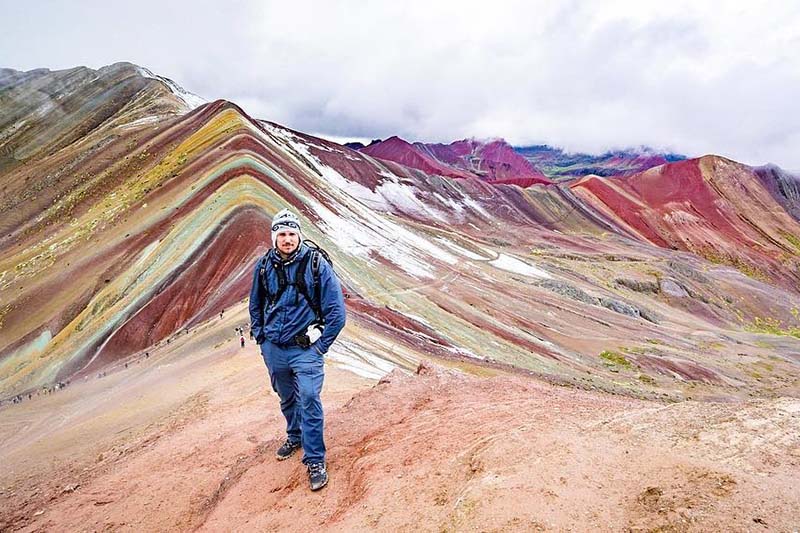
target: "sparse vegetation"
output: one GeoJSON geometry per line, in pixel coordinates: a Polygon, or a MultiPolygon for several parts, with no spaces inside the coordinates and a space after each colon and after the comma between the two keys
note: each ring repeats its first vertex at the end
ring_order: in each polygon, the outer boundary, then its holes
{"type": "Polygon", "coordinates": [[[714,350],[714,351],[719,350],[725,347],[725,344],[719,341],[700,341],[697,345],[698,350],[702,352],[714,350]]]}
{"type": "Polygon", "coordinates": [[[463,372],[480,377],[493,377],[498,375],[498,371],[493,368],[470,363],[466,361],[453,361],[451,366],[460,370],[463,372]]]}
{"type": "Polygon", "coordinates": [[[770,317],[765,318],[755,317],[752,323],[744,327],[746,330],[755,333],[759,333],[783,336],[792,336],[800,339],[800,328],[793,326],[785,326],[781,320],[770,317]]]}
{"type": "Polygon", "coordinates": [[[758,361],[754,363],[754,366],[762,367],[761,368],[768,372],[773,372],[774,370],[774,364],[766,361],[758,361]]]}
{"type": "Polygon", "coordinates": [[[603,359],[609,363],[627,368],[631,368],[631,363],[625,357],[625,356],[618,352],[609,350],[603,350],[598,356],[603,359]]]}
{"type": "Polygon", "coordinates": [[[646,350],[642,347],[635,346],[631,347],[622,347],[621,350],[626,353],[633,354],[644,354],[646,350]]]}
{"type": "Polygon", "coordinates": [[[761,269],[737,256],[733,256],[728,254],[718,252],[714,250],[705,249],[699,253],[709,261],[715,264],[721,264],[730,266],[738,270],[749,277],[761,281],[768,281],[769,277],[761,269]]]}
{"type": "Polygon", "coordinates": [[[656,383],[655,379],[650,376],[646,374],[641,374],[638,376],[638,380],[646,384],[651,385],[656,385],[656,383]]]}
{"type": "Polygon", "coordinates": [[[778,231],[784,239],[785,239],[794,247],[797,254],[800,254],[800,238],[794,235],[784,231],[778,231]]]}
{"type": "Polygon", "coordinates": [[[12,306],[9,304],[4,307],[0,309],[0,329],[2,329],[4,324],[5,319],[8,314],[12,309],[12,306]]]}
{"type": "Polygon", "coordinates": [[[659,270],[653,269],[654,268],[649,268],[645,270],[646,274],[654,277],[659,284],[660,282],[663,277],[663,273],[659,270]]]}

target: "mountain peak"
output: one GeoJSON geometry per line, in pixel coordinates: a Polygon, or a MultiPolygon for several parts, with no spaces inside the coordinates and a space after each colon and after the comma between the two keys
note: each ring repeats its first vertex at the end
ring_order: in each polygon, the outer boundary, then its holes
{"type": "Polygon", "coordinates": [[[489,141],[480,141],[476,139],[464,139],[447,144],[416,142],[412,144],[394,136],[381,143],[360,150],[372,156],[397,162],[428,173],[457,178],[474,178],[491,183],[502,184],[514,184],[525,187],[538,183],[551,183],[546,177],[522,157],[518,155],[510,145],[500,138],[489,141]]]}

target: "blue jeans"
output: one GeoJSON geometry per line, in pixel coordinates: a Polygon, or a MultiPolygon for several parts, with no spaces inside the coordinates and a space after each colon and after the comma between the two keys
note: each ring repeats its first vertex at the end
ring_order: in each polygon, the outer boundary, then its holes
{"type": "Polygon", "coordinates": [[[296,346],[283,348],[266,340],[260,347],[262,355],[269,372],[272,388],[279,396],[281,410],[286,420],[288,439],[294,442],[301,442],[304,452],[303,463],[324,462],[326,450],[323,437],[323,410],[320,398],[324,376],[324,360],[313,345],[306,349],[296,346]]]}

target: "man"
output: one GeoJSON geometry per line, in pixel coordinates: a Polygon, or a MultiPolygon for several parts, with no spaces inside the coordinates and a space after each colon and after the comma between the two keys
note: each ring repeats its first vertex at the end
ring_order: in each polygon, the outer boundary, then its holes
{"type": "Polygon", "coordinates": [[[272,248],[257,262],[254,273],[249,305],[251,321],[251,332],[255,337],[269,372],[272,387],[279,396],[281,409],[287,424],[287,439],[275,453],[278,460],[288,459],[301,446],[304,452],[303,463],[307,465],[311,490],[319,490],[328,483],[323,435],[323,411],[320,397],[324,376],[324,364],[323,357],[345,324],[345,308],[340,284],[331,266],[319,253],[302,242],[299,218],[288,210],[281,210],[273,220],[271,230],[272,248]]]}

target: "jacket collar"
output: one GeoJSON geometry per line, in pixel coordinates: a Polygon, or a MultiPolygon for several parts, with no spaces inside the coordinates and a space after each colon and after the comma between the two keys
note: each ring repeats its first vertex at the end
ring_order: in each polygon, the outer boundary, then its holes
{"type": "Polygon", "coordinates": [[[281,263],[285,266],[291,264],[295,261],[302,258],[308,251],[308,246],[304,243],[301,242],[297,249],[290,257],[285,260],[283,260],[279,252],[275,248],[271,248],[269,254],[270,261],[274,263],[281,263]]]}

